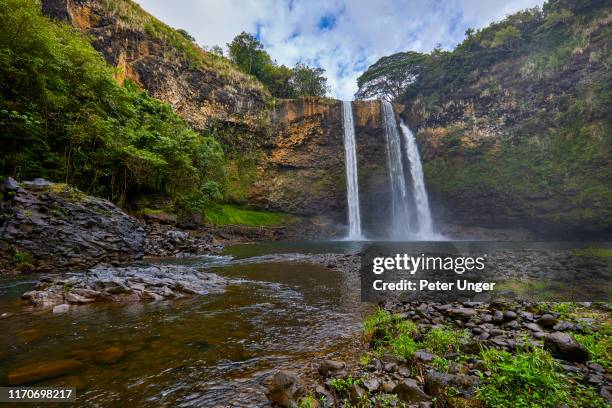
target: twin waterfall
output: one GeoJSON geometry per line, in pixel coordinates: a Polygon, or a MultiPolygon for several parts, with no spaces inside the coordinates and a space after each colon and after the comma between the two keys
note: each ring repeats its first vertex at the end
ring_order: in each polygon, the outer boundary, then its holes
{"type": "Polygon", "coordinates": [[[409,161],[413,187],[413,193],[416,206],[416,211],[418,226],[418,230],[417,234],[418,238],[425,239],[434,237],[432,218],[429,206],[429,202],[425,185],[422,164],[415,137],[410,129],[402,122],[400,125],[405,142],[407,156],[409,161]]]}
{"type": "Polygon", "coordinates": [[[344,137],[345,159],[347,186],[348,216],[349,220],[349,225],[348,240],[359,240],[363,239],[361,229],[361,222],[359,200],[356,150],[355,134],[351,103],[350,101],[343,101],[343,119],[344,137]]]}
{"type": "MultiPolygon", "coordinates": [[[[414,204],[412,213],[411,210],[412,199],[409,197],[404,169],[402,149],[402,142],[391,103],[381,100],[382,108],[381,112],[385,130],[385,137],[391,198],[391,215],[387,229],[386,239],[399,240],[436,240],[425,185],[422,164],[414,135],[402,121],[400,125],[412,183],[412,193],[414,204]],[[411,215],[417,218],[415,227],[411,221],[411,215]]],[[[343,120],[348,209],[349,229],[347,240],[360,240],[365,239],[362,233],[359,199],[355,135],[351,102],[343,101],[343,120]]]]}

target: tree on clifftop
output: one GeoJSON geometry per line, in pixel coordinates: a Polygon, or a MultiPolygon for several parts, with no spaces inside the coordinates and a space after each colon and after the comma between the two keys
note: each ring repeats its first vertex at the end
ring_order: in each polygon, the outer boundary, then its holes
{"type": "Polygon", "coordinates": [[[327,80],[324,76],[325,70],[321,68],[315,68],[299,63],[292,69],[284,65],[278,65],[265,50],[263,45],[256,37],[249,33],[243,32],[233,39],[228,45],[229,57],[243,72],[255,76],[261,83],[265,85],[273,96],[281,98],[291,98],[299,96],[323,96],[328,92],[327,80]]]}
{"type": "Polygon", "coordinates": [[[264,49],[263,44],[251,34],[246,32],[242,32],[233,39],[228,45],[229,55],[231,59],[241,70],[258,78],[262,76],[265,70],[265,66],[272,63],[270,56],[264,49]]]}
{"type": "Polygon", "coordinates": [[[391,101],[399,97],[408,85],[415,81],[421,72],[423,64],[427,56],[423,54],[409,51],[397,53],[380,59],[366,70],[357,80],[359,89],[355,95],[355,99],[379,98],[391,101]]]}
{"type": "Polygon", "coordinates": [[[297,96],[323,96],[328,92],[327,80],[324,76],[325,70],[321,68],[314,68],[299,62],[294,67],[292,76],[290,81],[297,96]]]}

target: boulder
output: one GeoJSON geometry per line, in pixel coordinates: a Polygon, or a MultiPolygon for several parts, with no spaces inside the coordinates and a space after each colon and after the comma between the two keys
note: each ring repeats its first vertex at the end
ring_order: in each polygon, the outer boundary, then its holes
{"type": "Polygon", "coordinates": [[[277,371],[270,380],[266,394],[269,400],[282,407],[291,408],[297,408],[299,399],[304,393],[304,389],[299,378],[293,373],[289,371],[277,371]]]}
{"type": "Polygon", "coordinates": [[[560,332],[549,334],[544,337],[544,348],[550,351],[552,355],[563,359],[567,361],[581,363],[585,362],[589,359],[589,354],[586,348],[579,343],[569,334],[560,332]]]}
{"type": "Polygon", "coordinates": [[[550,314],[543,314],[537,321],[537,323],[541,326],[545,328],[552,328],[558,321],[555,317],[550,314]]]}
{"type": "Polygon", "coordinates": [[[205,295],[223,292],[228,284],[227,280],[211,273],[201,272],[195,267],[176,265],[160,265],[156,266],[143,266],[115,267],[101,266],[94,268],[83,274],[72,274],[68,277],[61,275],[42,277],[34,290],[24,293],[21,298],[28,304],[40,307],[50,307],[67,303],[74,305],[89,303],[96,301],[119,301],[158,300],[183,297],[193,295],[205,295]]]}
{"type": "Polygon", "coordinates": [[[323,360],[320,364],[318,369],[319,373],[325,377],[332,376],[337,376],[345,371],[346,365],[344,362],[331,360],[323,360]]]}
{"type": "Polygon", "coordinates": [[[59,314],[67,312],[69,309],[69,305],[64,303],[59,305],[54,306],[52,310],[53,314],[59,314]]]}
{"type": "Polygon", "coordinates": [[[158,222],[156,223],[175,225],[177,222],[177,215],[163,212],[157,212],[155,213],[145,213],[144,217],[147,222],[158,222]]]}
{"type": "Polygon", "coordinates": [[[451,316],[460,319],[465,320],[469,320],[469,319],[477,314],[477,310],[470,308],[451,308],[453,309],[448,309],[447,313],[451,316]]]}
{"type": "Polygon", "coordinates": [[[20,185],[13,180],[7,180],[0,191],[0,224],[3,228],[0,244],[0,270],[11,272],[20,271],[22,266],[11,262],[15,254],[21,254],[22,264],[27,264],[30,271],[43,272],[55,272],[87,268],[103,262],[122,263],[131,262],[142,257],[145,243],[145,232],[138,220],[128,215],[110,201],[86,195],[78,190],[65,184],[52,183],[42,179],[37,179],[31,182],[25,182],[20,185]]]}
{"type": "Polygon", "coordinates": [[[393,391],[401,401],[410,402],[430,401],[430,397],[425,393],[417,381],[409,378],[404,380],[397,384],[393,391]]]}

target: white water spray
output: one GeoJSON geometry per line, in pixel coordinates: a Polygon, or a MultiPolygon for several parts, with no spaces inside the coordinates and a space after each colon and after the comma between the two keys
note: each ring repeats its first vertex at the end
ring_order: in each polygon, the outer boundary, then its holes
{"type": "Polygon", "coordinates": [[[357,240],[362,239],[360,210],[359,201],[358,179],[355,134],[352,110],[351,101],[343,101],[343,119],[344,137],[345,159],[347,186],[348,217],[349,221],[349,228],[348,239],[353,240],[357,240]]]}
{"type": "Polygon", "coordinates": [[[406,151],[410,166],[411,176],[413,184],[413,192],[416,208],[418,227],[417,237],[421,239],[430,239],[434,238],[433,223],[427,193],[425,186],[423,168],[416,140],[412,132],[402,121],[400,125],[404,139],[406,151]]]}
{"type": "Polygon", "coordinates": [[[391,224],[389,230],[392,238],[397,239],[401,239],[410,238],[412,234],[410,230],[408,201],[405,178],[403,169],[400,139],[394,112],[391,103],[385,100],[381,101],[382,107],[382,115],[385,128],[385,136],[387,149],[388,167],[391,190],[391,203],[392,211],[391,224]]]}

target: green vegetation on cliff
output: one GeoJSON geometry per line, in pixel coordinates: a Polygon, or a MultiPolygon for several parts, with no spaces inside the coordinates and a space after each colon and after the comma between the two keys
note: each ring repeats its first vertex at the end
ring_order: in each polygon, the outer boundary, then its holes
{"type": "Polygon", "coordinates": [[[486,209],[490,220],[538,221],[534,225],[553,224],[564,228],[598,231],[612,228],[612,147],[610,136],[612,132],[612,86],[610,45],[612,12],[609,2],[598,0],[565,1],[551,0],[542,6],[519,12],[478,31],[468,30],[464,41],[451,52],[436,48],[429,54],[406,52],[382,58],[359,78],[359,97],[377,96],[394,99],[405,104],[404,116],[416,132],[423,154],[428,187],[454,209],[481,221],[486,209]]]}
{"type": "Polygon", "coordinates": [[[324,96],[328,91],[327,80],[324,76],[325,71],[321,68],[315,68],[299,62],[293,68],[289,68],[284,65],[278,65],[265,50],[263,44],[250,33],[242,32],[233,39],[228,45],[229,54],[232,61],[244,72],[255,77],[268,88],[273,96],[283,98],[293,98],[301,96],[324,96]]]}
{"type": "Polygon", "coordinates": [[[0,85],[0,149],[3,153],[0,159],[0,175],[24,179],[42,177],[71,184],[88,193],[109,198],[123,205],[134,194],[149,193],[162,193],[172,197],[178,208],[189,210],[201,209],[208,200],[219,196],[219,187],[213,180],[220,179],[219,171],[222,167],[223,151],[213,136],[195,132],[166,105],[152,98],[128,81],[123,87],[116,82],[113,70],[92,47],[88,40],[75,29],[42,16],[39,2],[28,0],[5,0],[0,3],[0,76],[4,79],[0,85]]]}
{"type": "Polygon", "coordinates": [[[124,26],[143,31],[158,41],[162,46],[163,56],[167,59],[172,59],[178,57],[184,60],[193,68],[203,67],[212,70],[225,78],[239,81],[253,87],[261,87],[260,83],[250,76],[244,74],[229,60],[216,52],[206,52],[196,44],[194,39],[184,30],[171,28],[147,12],[135,2],[131,0],[99,0],[99,4],[112,16],[120,20],[124,26]]]}

